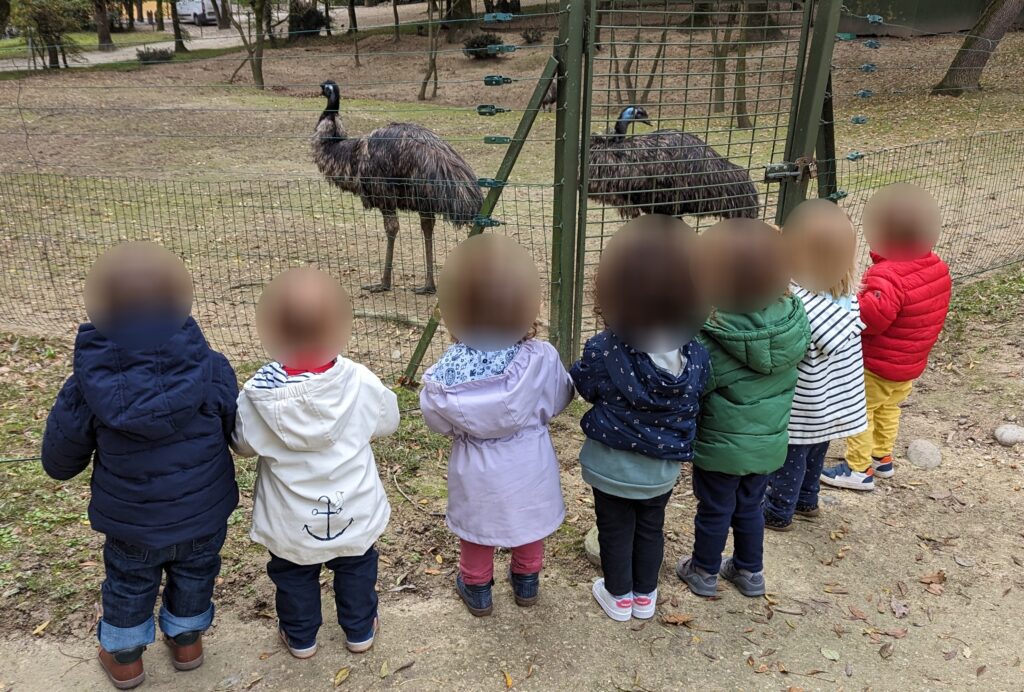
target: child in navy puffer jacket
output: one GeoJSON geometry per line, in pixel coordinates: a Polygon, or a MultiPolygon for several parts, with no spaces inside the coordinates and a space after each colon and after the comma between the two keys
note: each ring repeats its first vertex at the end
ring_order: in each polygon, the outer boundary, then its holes
{"type": "MultiPolygon", "coordinates": [[[[146,268],[130,277],[116,276],[106,282],[113,301],[138,300],[103,314],[102,329],[88,323],[78,328],[72,374],[62,388],[48,418],[42,448],[42,463],[48,475],[59,480],[71,479],[93,463],[89,516],[93,529],[106,535],[103,553],[106,575],[102,590],[103,615],[98,627],[100,662],[116,688],[129,689],[145,679],[141,654],[155,636],[153,610],[163,574],[167,574],[159,620],[177,670],[189,670],[202,664],[201,634],[211,625],[214,609],[211,599],[220,564],[219,552],[226,535],[227,519],[238,503],[238,492],[228,443],[234,426],[237,386],[235,374],[225,357],[211,349],[193,318],[164,309],[176,289],[158,285],[166,273],[188,276],[179,259],[171,266],[153,249],[126,251],[146,268]]],[[[124,261],[120,247],[111,252],[124,261]]]]}

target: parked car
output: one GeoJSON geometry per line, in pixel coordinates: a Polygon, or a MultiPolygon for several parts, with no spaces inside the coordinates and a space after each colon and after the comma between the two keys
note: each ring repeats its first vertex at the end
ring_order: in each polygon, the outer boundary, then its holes
{"type": "Polygon", "coordinates": [[[217,15],[211,0],[177,0],[176,5],[178,14],[182,21],[190,21],[196,25],[215,24],[217,21],[217,15]]]}

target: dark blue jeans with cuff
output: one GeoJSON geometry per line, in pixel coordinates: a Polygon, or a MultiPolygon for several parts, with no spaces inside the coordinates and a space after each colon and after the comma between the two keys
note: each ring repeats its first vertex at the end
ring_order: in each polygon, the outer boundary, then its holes
{"type": "MultiPolygon", "coordinates": [[[[267,572],[276,587],[276,608],[280,625],[292,647],[305,648],[313,645],[322,622],[320,576],[323,564],[300,565],[272,554],[267,566],[267,572]]],[[[377,614],[378,599],[375,589],[378,570],[378,553],[373,546],[362,556],[338,557],[324,563],[334,574],[333,583],[338,622],[344,631],[349,642],[364,642],[373,635],[373,624],[377,614]]]]}
{"type": "Polygon", "coordinates": [[[763,571],[764,517],[762,503],[768,479],[768,475],[754,474],[738,476],[704,470],[694,465],[693,474],[693,490],[698,503],[695,520],[695,540],[692,558],[693,564],[711,574],[717,574],[721,566],[723,550],[731,527],[734,541],[734,563],[737,568],[754,572],[763,571]]]}
{"type": "Polygon", "coordinates": [[[783,466],[771,475],[764,505],[765,509],[773,518],[785,523],[790,523],[798,506],[803,512],[818,507],[820,487],[820,475],[823,469],[829,442],[820,443],[803,445],[789,445],[786,460],[783,466]]]}
{"type": "Polygon", "coordinates": [[[203,632],[211,626],[214,615],[212,599],[215,582],[221,567],[220,551],[225,539],[227,528],[226,524],[216,532],[196,539],[158,549],[151,549],[130,544],[108,536],[103,551],[106,574],[102,587],[103,615],[98,627],[98,638],[103,649],[109,652],[125,651],[148,645],[155,640],[154,608],[162,577],[166,575],[159,617],[160,630],[170,638],[189,632],[203,632]]]}

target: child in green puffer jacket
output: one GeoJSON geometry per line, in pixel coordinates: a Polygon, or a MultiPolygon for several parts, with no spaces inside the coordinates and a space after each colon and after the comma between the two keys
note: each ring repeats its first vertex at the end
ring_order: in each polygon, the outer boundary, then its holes
{"type": "Polygon", "coordinates": [[[676,573],[698,596],[715,596],[719,575],[734,583],[745,596],[764,595],[763,552],[764,519],[761,506],[769,475],[785,463],[788,441],[787,429],[797,377],[797,366],[807,352],[810,335],[807,318],[801,301],[787,293],[790,276],[788,257],[779,231],[762,222],[748,219],[725,220],[708,230],[702,239],[709,276],[713,277],[712,298],[716,309],[698,337],[711,355],[711,372],[704,392],[694,448],[693,491],[698,501],[693,554],[680,560],[676,573]],[[731,526],[733,531],[734,555],[723,563],[722,555],[731,526]]]}

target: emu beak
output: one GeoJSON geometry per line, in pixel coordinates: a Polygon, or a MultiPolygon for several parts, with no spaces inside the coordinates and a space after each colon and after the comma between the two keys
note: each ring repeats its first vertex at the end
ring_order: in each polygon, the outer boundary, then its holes
{"type": "Polygon", "coordinates": [[[644,118],[646,119],[641,119],[637,121],[648,126],[649,127],[653,127],[653,126],[652,122],[648,119],[644,118]]]}

